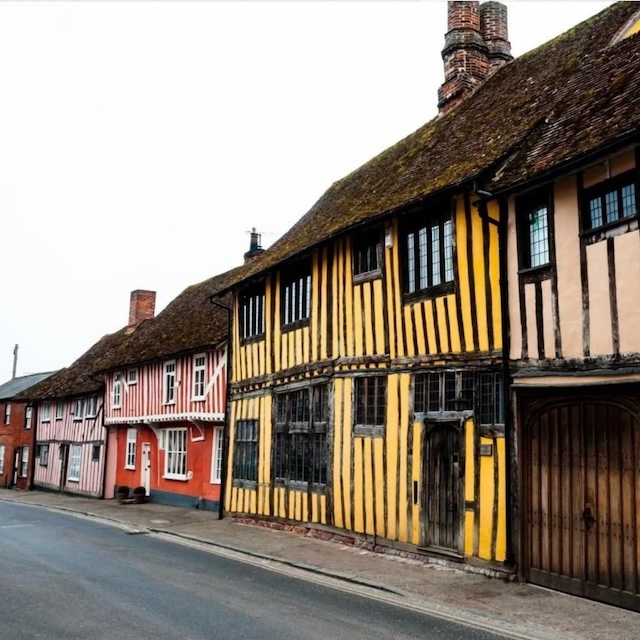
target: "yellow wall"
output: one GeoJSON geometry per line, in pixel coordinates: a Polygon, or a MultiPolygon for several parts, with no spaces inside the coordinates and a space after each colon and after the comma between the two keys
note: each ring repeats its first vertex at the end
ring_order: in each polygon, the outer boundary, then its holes
{"type": "MultiPolygon", "coordinates": [[[[397,219],[387,222],[391,231],[391,247],[383,247],[383,266],[380,278],[360,283],[353,283],[351,237],[343,236],[312,254],[311,314],[307,326],[283,332],[280,325],[280,274],[270,274],[266,281],[266,332],[264,338],[242,344],[235,330],[231,423],[229,462],[231,466],[235,420],[260,418],[259,486],[252,490],[228,486],[224,506],[230,512],[325,524],[350,531],[418,546],[424,545],[424,502],[423,457],[425,430],[423,419],[413,414],[411,366],[421,372],[452,363],[460,369],[460,358],[475,358],[474,364],[498,363],[501,346],[500,293],[498,279],[498,236],[496,226],[483,222],[469,200],[455,199],[456,291],[434,298],[404,299],[402,284],[401,243],[397,219]],[[324,495],[276,487],[271,484],[272,392],[276,385],[324,373],[329,364],[331,399],[330,452],[331,482],[324,495]],[[384,437],[353,437],[353,376],[367,371],[387,373],[387,419],[384,437]],[[413,498],[414,482],[418,487],[417,502],[413,498]]],[[[464,426],[462,455],[465,460],[461,525],[464,555],[500,560],[504,558],[504,440],[490,440],[494,455],[478,458],[480,438],[471,419],[464,426]],[[498,507],[498,523],[493,521],[496,503],[498,507]]],[[[498,211],[491,207],[488,214],[497,219],[498,211]]]]}

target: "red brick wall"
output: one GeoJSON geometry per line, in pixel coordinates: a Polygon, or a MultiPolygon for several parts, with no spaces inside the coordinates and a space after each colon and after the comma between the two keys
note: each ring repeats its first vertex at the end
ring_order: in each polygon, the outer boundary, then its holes
{"type": "Polygon", "coordinates": [[[14,450],[19,449],[18,465],[20,465],[23,445],[29,447],[29,459],[26,478],[18,475],[15,486],[20,489],[27,489],[31,487],[32,479],[33,458],[35,454],[35,431],[36,419],[35,410],[32,412],[31,429],[25,429],[25,411],[27,404],[23,402],[11,402],[11,416],[9,425],[4,424],[5,407],[8,401],[1,401],[0,406],[0,445],[4,445],[5,449],[3,473],[0,477],[0,486],[5,487],[13,486],[14,470],[14,450]]]}

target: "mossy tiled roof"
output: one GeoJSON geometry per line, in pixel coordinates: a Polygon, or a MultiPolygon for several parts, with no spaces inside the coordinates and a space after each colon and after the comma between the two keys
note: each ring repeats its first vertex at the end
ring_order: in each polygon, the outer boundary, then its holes
{"type": "Polygon", "coordinates": [[[612,45],[612,41],[640,7],[634,2],[619,2],[560,36],[499,69],[469,98],[445,116],[436,118],[331,186],[309,211],[286,233],[270,247],[260,261],[248,266],[240,280],[260,274],[355,226],[394,212],[440,191],[453,190],[477,180],[485,191],[515,185],[639,130],[640,126],[640,36],[634,36],[612,45]]]}
{"type": "Polygon", "coordinates": [[[226,339],[228,318],[225,310],[213,305],[210,300],[212,293],[221,288],[230,286],[246,266],[243,265],[229,271],[188,287],[154,318],[143,322],[110,353],[108,358],[101,362],[100,370],[113,370],[126,366],[165,358],[187,352],[209,349],[226,339]]]}

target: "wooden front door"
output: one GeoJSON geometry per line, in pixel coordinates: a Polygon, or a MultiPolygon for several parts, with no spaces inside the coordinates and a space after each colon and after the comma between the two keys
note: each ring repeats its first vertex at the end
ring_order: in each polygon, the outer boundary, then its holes
{"type": "Polygon", "coordinates": [[[460,425],[455,423],[427,424],[425,439],[424,474],[424,500],[423,521],[425,544],[429,548],[462,554],[461,527],[461,517],[464,511],[461,507],[462,488],[461,483],[462,474],[460,449],[461,441],[460,425]]]}
{"type": "Polygon", "coordinates": [[[142,445],[142,452],[141,459],[142,457],[141,470],[141,484],[145,489],[147,497],[150,493],[151,464],[151,444],[145,441],[142,445]]]}
{"type": "Polygon", "coordinates": [[[529,415],[524,430],[526,455],[523,471],[523,555],[525,575],[531,582],[640,611],[640,427],[639,410],[628,397],[611,395],[602,398],[576,395],[543,402],[523,405],[523,416],[529,415]]]}
{"type": "Polygon", "coordinates": [[[66,484],[67,473],[69,458],[69,443],[61,443],[59,452],[60,460],[60,468],[59,489],[60,493],[64,491],[66,484]]]}

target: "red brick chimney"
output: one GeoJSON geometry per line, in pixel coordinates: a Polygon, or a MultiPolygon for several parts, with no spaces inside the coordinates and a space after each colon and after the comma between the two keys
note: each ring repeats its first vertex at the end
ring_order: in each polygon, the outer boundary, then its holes
{"type": "Polygon", "coordinates": [[[448,2],[448,29],[442,54],[444,64],[445,80],[438,91],[438,106],[440,115],[446,114],[466,98],[497,68],[512,59],[507,30],[507,8],[499,2],[488,2],[482,5],[476,0],[455,0],[448,2]]]}
{"type": "Polygon", "coordinates": [[[480,6],[480,30],[488,49],[489,69],[489,75],[497,69],[512,60],[511,47],[508,38],[508,21],[507,8],[503,3],[492,1],[482,3],[480,6]]]}
{"type": "Polygon", "coordinates": [[[131,334],[142,321],[153,318],[155,314],[155,310],[156,292],[145,290],[135,290],[131,292],[130,299],[129,321],[126,332],[131,334]]]}

